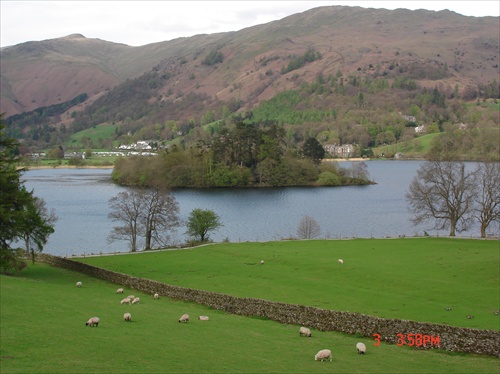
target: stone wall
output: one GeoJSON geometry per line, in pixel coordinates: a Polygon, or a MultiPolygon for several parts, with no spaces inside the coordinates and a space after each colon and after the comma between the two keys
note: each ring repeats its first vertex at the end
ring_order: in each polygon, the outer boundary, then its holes
{"type": "Polygon", "coordinates": [[[376,333],[381,341],[397,344],[403,339],[409,344],[408,334],[421,334],[423,338],[428,337],[433,339],[425,344],[416,344],[418,349],[438,349],[451,351],[495,356],[500,358],[500,332],[492,330],[483,330],[395,319],[388,319],[356,313],[328,310],[307,306],[274,302],[266,300],[251,298],[241,298],[223,294],[170,285],[156,281],[123,274],[64,258],[43,254],[39,254],[39,260],[60,267],[79,272],[127,287],[151,294],[156,293],[174,299],[198,303],[215,309],[238,315],[264,317],[285,324],[292,324],[305,326],[322,331],[336,331],[351,334],[358,334],[372,339],[376,333]]]}

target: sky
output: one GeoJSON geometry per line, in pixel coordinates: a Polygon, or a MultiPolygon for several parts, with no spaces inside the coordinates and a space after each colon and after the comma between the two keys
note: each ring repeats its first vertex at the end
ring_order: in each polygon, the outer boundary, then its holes
{"type": "Polygon", "coordinates": [[[447,9],[466,16],[482,17],[487,16],[500,17],[500,4],[498,0],[474,1],[449,0],[445,1],[434,1],[430,0],[418,1],[407,0],[379,1],[354,0],[346,1],[332,1],[328,0],[312,1],[176,1],[44,1],[0,0],[0,48],[30,41],[37,41],[56,38],[78,33],[88,38],[96,38],[112,42],[137,46],[201,34],[235,31],[281,19],[287,16],[321,6],[343,5],[367,8],[388,9],[404,8],[413,10],[424,9],[436,11],[447,9]]]}

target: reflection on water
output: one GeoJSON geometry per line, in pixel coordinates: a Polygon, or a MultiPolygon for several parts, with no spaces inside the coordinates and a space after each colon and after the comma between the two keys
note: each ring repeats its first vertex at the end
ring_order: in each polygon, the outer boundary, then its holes
{"type": "MultiPolygon", "coordinates": [[[[185,220],[194,208],[211,209],[219,215],[224,226],[210,236],[216,242],[227,239],[233,242],[244,241],[269,241],[296,236],[296,229],[303,215],[310,215],[321,225],[321,237],[327,238],[372,237],[389,237],[423,235],[424,226],[415,227],[410,223],[405,194],[411,181],[420,165],[419,161],[372,161],[367,163],[370,176],[377,184],[368,186],[301,188],[223,189],[197,190],[177,190],[172,193],[179,203],[181,219],[185,220]]],[[[109,210],[107,201],[125,188],[113,184],[110,177],[111,169],[44,169],[28,171],[23,175],[27,189],[34,189],[35,195],[44,198],[49,208],[54,208],[59,217],[56,227],[56,232],[52,234],[44,252],[67,256],[101,252],[128,251],[128,243],[124,241],[108,243],[106,238],[114,225],[107,217],[109,210]]],[[[185,227],[181,227],[173,236],[174,244],[186,242],[185,227]]],[[[461,235],[478,236],[477,227],[461,235]]],[[[447,235],[447,231],[426,230],[431,234],[447,235]]]]}

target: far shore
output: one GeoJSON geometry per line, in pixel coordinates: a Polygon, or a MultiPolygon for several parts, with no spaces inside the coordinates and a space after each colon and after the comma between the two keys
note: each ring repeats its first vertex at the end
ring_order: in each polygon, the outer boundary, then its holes
{"type": "Polygon", "coordinates": [[[114,165],[104,165],[100,166],[92,165],[81,166],[69,165],[40,165],[38,166],[20,166],[16,167],[19,169],[23,168],[27,170],[51,169],[110,169],[114,168],[114,165]]]}
{"type": "MultiPolygon", "coordinates": [[[[19,169],[23,168],[27,170],[51,169],[110,169],[114,168],[114,165],[87,165],[83,166],[71,165],[37,165],[33,166],[29,165],[30,166],[20,166],[16,167],[19,169]]],[[[359,161],[370,161],[370,158],[336,158],[334,159],[323,159],[323,162],[339,162],[354,161],[352,162],[359,161]]]]}

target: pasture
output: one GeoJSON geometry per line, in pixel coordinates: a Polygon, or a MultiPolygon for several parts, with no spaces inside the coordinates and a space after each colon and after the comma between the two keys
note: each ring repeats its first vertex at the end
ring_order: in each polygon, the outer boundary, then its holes
{"type": "Polygon", "coordinates": [[[498,372],[498,358],[440,352],[436,350],[422,351],[383,343],[375,348],[373,340],[331,332],[312,331],[313,338],[298,337],[299,326],[285,325],[264,319],[235,316],[195,304],[176,301],[163,297],[157,300],[143,293],[127,289],[123,295],[114,293],[119,286],[78,273],[38,263],[29,267],[16,276],[0,275],[1,288],[0,299],[1,324],[0,365],[1,373],[329,373],[333,372],[366,373],[374,372],[395,373],[407,372],[412,373],[493,373],[498,372]],[[312,356],[323,347],[333,351],[333,362],[315,362],[312,356]],[[134,305],[121,305],[120,300],[129,293],[141,297],[141,303],[134,305]],[[86,327],[85,322],[92,316],[100,316],[101,322],[97,328],[86,327]],[[368,348],[365,356],[358,355],[355,346],[358,341],[364,342],[368,348]],[[177,323],[182,313],[190,313],[191,321],[185,324],[177,323]],[[122,318],[124,312],[132,313],[132,323],[124,322],[122,318]],[[210,321],[197,321],[198,315],[209,315],[210,321]],[[77,280],[83,283],[82,289],[75,286],[77,280]]]}
{"type": "Polygon", "coordinates": [[[401,239],[370,239],[291,241],[255,243],[223,243],[182,250],[161,251],[124,255],[80,258],[79,261],[115,271],[174,285],[222,293],[240,297],[250,297],[335,310],[355,312],[387,318],[395,318],[473,328],[500,330],[500,316],[493,313],[500,309],[500,252],[499,241],[439,238],[405,238],[401,239]],[[338,264],[338,258],[345,260],[343,265],[338,264]],[[468,320],[467,314],[475,317],[468,320]]]}

